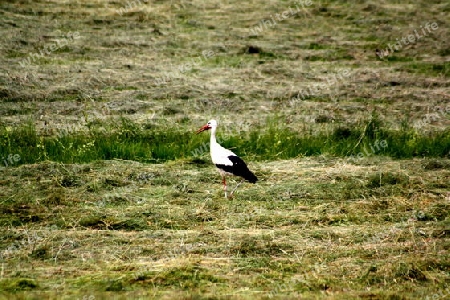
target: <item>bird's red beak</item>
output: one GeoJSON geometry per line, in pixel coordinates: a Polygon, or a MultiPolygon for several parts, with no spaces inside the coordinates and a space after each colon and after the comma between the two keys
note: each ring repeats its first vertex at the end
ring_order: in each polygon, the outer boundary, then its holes
{"type": "Polygon", "coordinates": [[[209,130],[211,127],[207,124],[205,125],[195,132],[198,134],[206,130],[209,130]]]}

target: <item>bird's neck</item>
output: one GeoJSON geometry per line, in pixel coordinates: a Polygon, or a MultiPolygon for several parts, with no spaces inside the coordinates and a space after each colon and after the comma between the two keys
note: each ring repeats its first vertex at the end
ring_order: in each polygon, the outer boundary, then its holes
{"type": "Polygon", "coordinates": [[[216,128],[212,128],[211,130],[210,141],[210,146],[217,144],[216,138],[215,133],[216,135],[216,128]]]}

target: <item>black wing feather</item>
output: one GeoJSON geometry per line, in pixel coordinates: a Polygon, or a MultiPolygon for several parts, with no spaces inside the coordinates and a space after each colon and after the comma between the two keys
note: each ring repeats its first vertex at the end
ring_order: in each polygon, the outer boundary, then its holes
{"type": "Polygon", "coordinates": [[[231,166],[220,164],[216,164],[217,167],[225,171],[226,172],[231,173],[234,175],[243,177],[243,178],[251,183],[256,183],[257,179],[258,180],[256,176],[249,170],[246,164],[240,157],[236,156],[228,156],[228,159],[234,164],[231,166]]]}

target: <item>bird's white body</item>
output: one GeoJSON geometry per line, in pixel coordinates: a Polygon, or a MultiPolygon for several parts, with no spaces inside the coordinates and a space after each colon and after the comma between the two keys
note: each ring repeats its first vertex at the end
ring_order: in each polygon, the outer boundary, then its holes
{"type": "MultiPolygon", "coordinates": [[[[210,153],[212,161],[215,165],[220,165],[233,166],[233,162],[229,159],[229,156],[237,156],[236,154],[217,143],[215,136],[215,129],[211,132],[210,143],[210,153]]],[[[223,172],[227,174],[232,175],[231,173],[223,171],[224,170],[219,169],[219,171],[222,175],[222,171],[223,172]]]]}

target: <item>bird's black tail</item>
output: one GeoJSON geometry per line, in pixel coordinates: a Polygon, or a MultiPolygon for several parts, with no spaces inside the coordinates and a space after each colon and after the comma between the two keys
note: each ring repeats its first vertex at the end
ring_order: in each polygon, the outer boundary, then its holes
{"type": "Polygon", "coordinates": [[[258,179],[249,169],[248,172],[245,173],[243,177],[245,180],[250,181],[248,182],[255,184],[258,179]]]}
{"type": "Polygon", "coordinates": [[[251,183],[256,183],[257,179],[258,180],[256,176],[250,171],[245,163],[242,159],[237,156],[231,155],[233,156],[228,156],[228,158],[233,164],[232,166],[228,166],[216,165],[224,170],[233,174],[237,176],[240,176],[251,183]]]}

